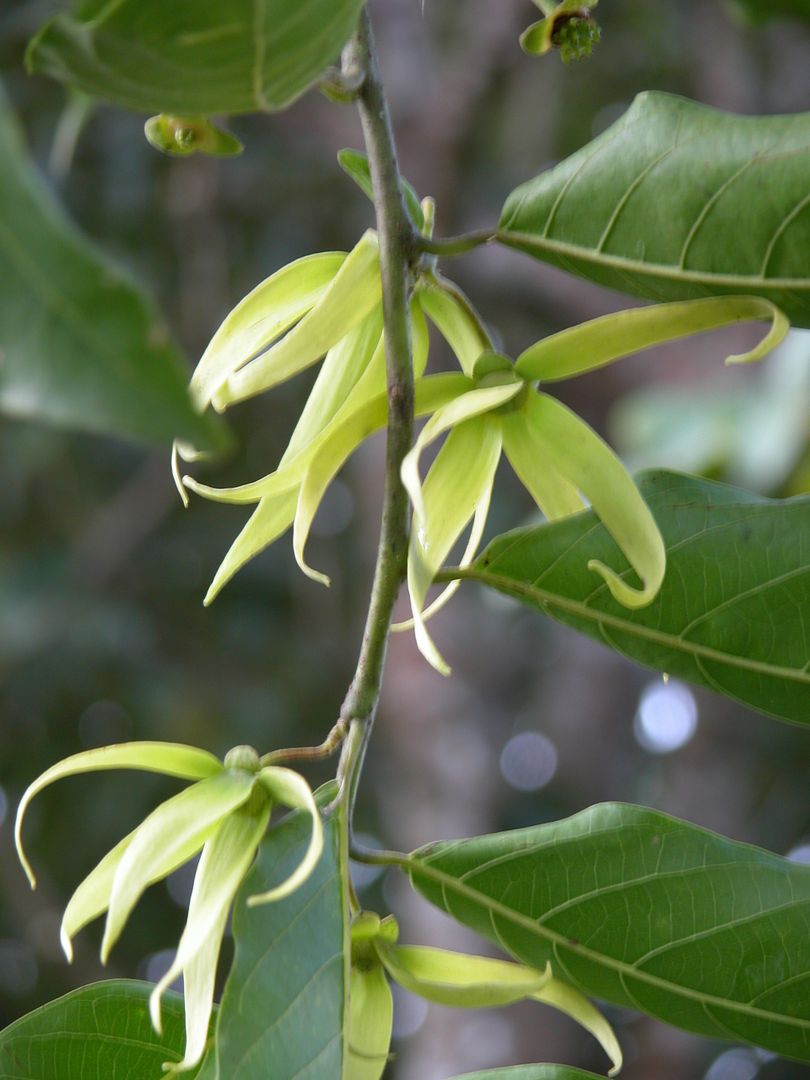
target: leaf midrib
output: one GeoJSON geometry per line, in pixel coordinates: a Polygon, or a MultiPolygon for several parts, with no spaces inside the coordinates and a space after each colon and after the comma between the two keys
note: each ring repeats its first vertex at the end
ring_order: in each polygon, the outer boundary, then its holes
{"type": "Polygon", "coordinates": [[[687,654],[697,659],[713,661],[747,672],[783,679],[801,686],[810,686],[810,671],[786,667],[721,651],[715,648],[686,640],[674,634],[661,631],[625,620],[620,617],[596,611],[583,603],[510,578],[473,568],[445,568],[436,578],[437,582],[452,580],[473,580],[520,598],[528,598],[537,604],[562,610],[598,625],[610,627],[657,645],[687,654]]]}
{"type": "Polygon", "coordinates": [[[531,233],[519,232],[500,228],[495,234],[495,239],[508,246],[524,245],[601,266],[608,266],[622,271],[699,285],[738,288],[744,291],[756,286],[768,290],[792,290],[802,293],[810,293],[810,278],[766,278],[762,274],[740,275],[681,269],[676,265],[647,262],[601,251],[531,233]]]}
{"type": "MultiPolygon", "coordinates": [[[[810,1031],[810,1021],[765,1010],[752,1005],[685,987],[640,970],[632,965],[608,956],[580,944],[573,944],[570,938],[551,930],[534,920],[460,882],[455,878],[411,856],[402,858],[401,866],[411,875],[420,874],[433,880],[444,890],[450,890],[488,911],[491,918],[495,914],[541,938],[546,939],[556,950],[561,947],[617,973],[623,981],[625,976],[689,1000],[700,1003],[703,1007],[714,1006],[732,1011],[761,1020],[789,1026],[804,1031],[810,1031]]],[[[715,1024],[720,1022],[713,1018],[715,1024]]]]}

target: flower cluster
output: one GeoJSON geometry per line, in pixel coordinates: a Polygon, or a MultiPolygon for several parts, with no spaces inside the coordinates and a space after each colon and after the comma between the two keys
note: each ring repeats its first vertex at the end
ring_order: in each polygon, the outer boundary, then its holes
{"type": "Polygon", "coordinates": [[[15,827],[15,841],[20,859],[33,889],[37,881],[22,847],[21,833],[26,810],[34,796],[56,780],[88,772],[122,768],[156,772],[195,783],[153,810],[138,827],[112,848],[77,888],[66,906],[61,925],[62,946],[69,961],[73,958],[72,939],[86,924],[107,912],[100,957],[104,963],[145,888],[164,878],[201,851],[186,922],[172,965],[153,990],[149,1007],[155,1029],[161,1029],[161,996],[181,973],[185,983],[186,1049],[177,1071],[189,1070],[199,1062],[206,1046],[220,946],[235,893],[252,863],[275,804],[306,811],[312,819],[311,839],[301,863],[279,887],[247,899],[250,906],[282,899],[300,886],[315,868],[324,846],[321,818],[309,786],[299,774],[286,768],[264,765],[252,747],[240,746],[232,749],[222,762],[204,750],[170,743],[142,742],[114,745],[77,754],[54,765],[29,786],[20,802],[15,827]]]}
{"type": "Polygon", "coordinates": [[[555,977],[549,963],[541,970],[509,961],[457,953],[423,946],[405,946],[397,944],[399,932],[396,921],[391,915],[382,920],[371,911],[356,915],[351,931],[350,1010],[348,1044],[350,1074],[354,1080],[380,1080],[388,1058],[392,1027],[392,997],[389,978],[410,992],[437,1004],[465,1008],[499,1007],[527,999],[551,1006],[569,1015],[596,1038],[612,1062],[611,1077],[623,1066],[621,1049],[609,1023],[579,991],[555,977]]]}
{"type": "MultiPolygon", "coordinates": [[[[471,534],[460,565],[471,562],[483,536],[495,474],[502,452],[549,522],[592,507],[612,536],[630,568],[612,568],[594,560],[590,564],[618,603],[632,608],[651,603],[660,589],[666,568],[665,548],[653,517],[618,457],[588,425],[539,386],[584,373],[650,346],[746,319],[768,319],[772,328],[758,347],[733,361],[757,360],[782,340],[789,326],[782,312],[767,300],[733,296],[637,308],[588,322],[535,343],[512,361],[498,352],[470,302],[456,286],[427,264],[413,283],[410,306],[417,416],[429,417],[401,470],[414,509],[407,570],[413,618],[394,629],[413,628],[419,648],[437,671],[450,672],[426,631],[426,621],[454,593],[455,582],[426,610],[426,598],[434,577],[471,521],[471,534]],[[462,371],[425,376],[429,345],[428,323],[432,323],[449,345],[462,371]],[[445,439],[423,484],[419,468],[422,453],[439,438],[445,439]]],[[[292,526],[294,555],[303,572],[326,585],[330,579],[307,564],[305,550],[311,524],[329,484],[357,446],[387,423],[385,350],[377,237],[368,231],[352,252],[313,255],[278,271],[238,305],[216,333],[190,383],[197,405],[223,410],[324,359],[314,386],[277,469],[256,481],[233,488],[214,488],[179,473],[175,454],[175,477],[185,500],[187,489],[215,501],[256,505],[252,515],[226,555],[204,599],[209,604],[238,569],[292,526]]],[[[193,448],[179,447],[179,455],[193,461],[193,448]]]]}

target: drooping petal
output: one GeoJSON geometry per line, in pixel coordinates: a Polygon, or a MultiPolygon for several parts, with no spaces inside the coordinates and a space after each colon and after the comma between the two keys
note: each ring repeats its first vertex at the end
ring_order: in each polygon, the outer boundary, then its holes
{"type": "Polygon", "coordinates": [[[525,379],[552,382],[590,371],[655,345],[746,320],[769,320],[771,329],[755,348],[747,353],[727,358],[727,364],[759,360],[781,342],[789,329],[788,319],[776,305],[760,297],[732,296],[663,304],[627,310],[592,320],[546,338],[527,349],[517,359],[515,369],[525,379]]]}
{"type": "Polygon", "coordinates": [[[608,1075],[612,1077],[620,1071],[623,1063],[623,1054],[615,1034],[609,1022],[589,1000],[572,986],[552,976],[539,990],[530,995],[534,1000],[551,1006],[563,1012],[592,1034],[600,1044],[611,1061],[612,1065],[608,1075]]]}
{"type": "MultiPolygon", "coordinates": [[[[326,490],[347,459],[365,438],[384,427],[387,421],[387,400],[385,394],[380,394],[375,398],[364,403],[340,423],[334,425],[311,459],[300,489],[294,524],[294,553],[299,566],[307,576],[326,585],[330,583],[327,576],[311,568],[305,560],[305,550],[312,522],[326,490]]],[[[434,411],[467,392],[473,384],[461,374],[451,374],[432,376],[418,380],[415,389],[415,415],[420,416],[434,411]]]]}
{"type": "Polygon", "coordinates": [[[380,1080],[388,1062],[393,1020],[393,998],[385,971],[380,963],[358,967],[352,966],[350,976],[349,1019],[346,1080],[380,1080]]]}
{"type": "Polygon", "coordinates": [[[220,565],[203,601],[205,606],[210,605],[224,586],[241,567],[285,532],[293,522],[297,500],[297,489],[294,488],[279,495],[262,498],[248,521],[234,542],[220,565]]]}
{"type": "Polygon", "coordinates": [[[69,962],[73,959],[72,939],[84,927],[108,909],[115,874],[122,859],[138,830],[134,830],[110,850],[85,879],[80,884],[72,895],[64,911],[60,928],[60,939],[63,950],[69,962]]]}
{"type": "MultiPolygon", "coordinates": [[[[465,550],[458,564],[462,568],[469,566],[473,560],[481,542],[485,528],[489,507],[489,498],[478,503],[475,510],[472,527],[465,550]]],[[[424,624],[431,620],[451,599],[461,584],[461,579],[457,579],[446,586],[439,595],[422,613],[421,617],[424,624]]],[[[401,632],[414,629],[416,620],[412,617],[406,620],[391,625],[392,632],[401,632]]]]}
{"type": "Polygon", "coordinates": [[[504,1006],[538,994],[551,979],[550,965],[543,971],[512,962],[420,946],[401,946],[388,944],[378,940],[375,944],[376,950],[391,978],[406,989],[432,1002],[452,1006],[471,1008],[504,1006]]]}
{"type": "Polygon", "coordinates": [[[33,798],[46,787],[60,779],[89,772],[121,768],[156,772],[186,780],[200,780],[214,775],[223,769],[222,763],[213,755],[204,750],[180,744],[157,742],[131,742],[84,751],[62,760],[41,774],[26,790],[18,807],[15,824],[15,844],[20,861],[33,888],[37,882],[22,847],[21,832],[26,810],[33,798]]]}
{"type": "Polygon", "coordinates": [[[222,409],[266,390],[310,366],[322,358],[330,348],[342,339],[379,304],[381,295],[378,241],[375,233],[369,229],[345,260],[320,299],[308,314],[277,344],[229,377],[213,398],[214,407],[222,409]]]}
{"type": "MultiPolygon", "coordinates": [[[[502,421],[504,451],[513,469],[547,519],[552,521],[583,511],[584,503],[575,486],[567,480],[549,460],[545,453],[545,443],[537,434],[537,425],[528,421],[526,413],[522,408],[503,416],[502,421]]],[[[526,402],[531,402],[535,396],[530,394],[526,402]]]]}
{"type": "Polygon", "coordinates": [[[146,888],[192,858],[203,846],[223,819],[249,799],[255,783],[255,776],[237,770],[227,770],[198,783],[159,805],[139,826],[122,856],[114,875],[101,952],[102,963],[106,961],[132,910],[146,888]]]}
{"type": "Polygon", "coordinates": [[[230,312],[214,335],[192,375],[190,391],[199,409],[205,408],[226,379],[293,325],[317,304],[347,257],[345,252],[329,252],[315,254],[296,260],[273,274],[254,289],[230,312]]]}
{"type": "Polygon", "coordinates": [[[456,285],[437,274],[418,289],[417,294],[421,307],[443,336],[458,360],[465,374],[471,377],[476,361],[481,353],[493,349],[493,344],[467,297],[456,285]]]}
{"type": "Polygon", "coordinates": [[[591,560],[587,566],[602,577],[616,600],[630,608],[642,607],[652,602],[659,591],[666,570],[666,551],[655,520],[621,461],[604,441],[580,418],[557,400],[544,394],[531,394],[526,405],[527,420],[534,428],[533,436],[542,454],[542,461],[547,460],[586,497],[642,582],[641,590],[628,584],[621,575],[597,560],[591,560]]]}
{"type": "MultiPolygon", "coordinates": [[[[375,347],[369,353],[363,353],[364,368],[344,397],[329,396],[323,383],[324,392],[312,398],[320,383],[320,375],[277,469],[248,484],[241,484],[237,487],[211,487],[196,480],[191,476],[183,476],[183,484],[197,495],[215,502],[242,503],[257,502],[268,497],[281,495],[298,487],[313,456],[352,411],[370,398],[382,392],[386,386],[386,360],[382,338],[378,334],[375,347]],[[324,425],[321,429],[315,430],[319,421],[324,425]],[[310,411],[309,406],[314,399],[315,404],[310,411]]],[[[328,355],[320,374],[325,372],[328,355]]],[[[337,348],[341,348],[347,339],[343,339],[337,348]]]]}
{"type": "Polygon", "coordinates": [[[209,935],[183,970],[183,987],[186,1039],[184,1058],[178,1063],[164,1063],[164,1069],[172,1068],[170,1075],[180,1074],[193,1068],[201,1061],[206,1048],[211,1018],[219,954],[229,915],[229,905],[221,911],[217,921],[212,923],[209,935]]]}
{"type": "Polygon", "coordinates": [[[282,466],[310,444],[339,412],[366,371],[379,348],[383,329],[381,304],[377,304],[361,322],[329,349],[281,460],[282,466]]]}
{"type": "Polygon", "coordinates": [[[421,496],[421,515],[415,507],[409,547],[407,578],[417,644],[426,659],[442,674],[449,674],[450,669],[437,650],[425,627],[422,611],[427,593],[436,573],[467,524],[481,506],[486,515],[501,449],[501,432],[498,418],[483,415],[464,422],[453,428],[430,469],[421,496]]]}
{"type": "MultiPolygon", "coordinates": [[[[203,1028],[207,1031],[211,1002],[208,991],[213,985],[204,978],[204,968],[214,968],[226,919],[237,890],[252,862],[270,817],[271,808],[269,800],[261,808],[242,806],[225,818],[205,845],[195,877],[186,925],[172,965],[156,986],[150,998],[150,1013],[154,1029],[161,1031],[161,995],[182,972],[191,969],[195,990],[190,1003],[187,999],[187,1040],[197,1050],[200,1044],[199,1033],[203,1028]],[[193,1014],[189,1017],[189,1004],[193,1005],[193,1014]]],[[[199,1058],[192,1059],[188,1046],[182,1067],[191,1068],[199,1058]]]]}
{"type": "Polygon", "coordinates": [[[296,868],[284,882],[267,892],[250,896],[246,904],[251,907],[282,899],[292,893],[304,883],[316,867],[323,850],[323,828],[319,810],[311,789],[302,776],[293,770],[281,767],[267,766],[259,774],[259,782],[264,785],[274,802],[309,814],[312,821],[312,830],[309,844],[303,858],[296,868]]]}
{"type": "Polygon", "coordinates": [[[413,505],[416,519],[421,523],[424,519],[424,503],[419,471],[420,456],[425,449],[450,429],[468,420],[492,411],[516,397],[524,388],[523,382],[518,380],[504,384],[472,389],[466,394],[456,397],[446,405],[438,408],[425,425],[412,448],[403,461],[401,472],[401,478],[413,505]]]}

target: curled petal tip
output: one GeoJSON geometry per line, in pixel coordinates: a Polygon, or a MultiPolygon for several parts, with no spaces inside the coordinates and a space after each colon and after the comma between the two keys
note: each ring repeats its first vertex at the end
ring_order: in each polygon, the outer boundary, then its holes
{"type": "Polygon", "coordinates": [[[150,996],[149,1003],[149,1008],[150,1018],[153,1028],[158,1035],[162,1035],[162,1024],[161,1005],[162,987],[160,983],[155,987],[150,996]]]}

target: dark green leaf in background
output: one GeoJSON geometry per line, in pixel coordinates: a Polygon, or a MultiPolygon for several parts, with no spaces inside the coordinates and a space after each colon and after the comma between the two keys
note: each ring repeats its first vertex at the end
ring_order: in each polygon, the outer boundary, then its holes
{"type": "Polygon", "coordinates": [[[763,22],[767,19],[784,16],[790,16],[810,20],[810,0],[730,0],[732,7],[744,15],[750,22],[755,23],[763,22]]]}
{"type": "Polygon", "coordinates": [[[538,527],[516,530],[495,539],[471,568],[451,575],[477,580],[523,601],[641,663],[727,695],[772,716],[800,723],[810,723],[810,496],[779,501],[763,499],[735,487],[665,471],[642,473],[637,482],[662,534],[667,551],[667,571],[661,591],[651,606],[631,611],[621,606],[587,565],[590,559],[628,566],[607,531],[591,511],[538,527]]]}
{"type": "MultiPolygon", "coordinates": [[[[153,1030],[148,1011],[148,998],[153,988],[151,984],[121,980],[91,984],[51,1002],[18,1020],[0,1033],[0,1080],[160,1080],[165,1075],[162,1066],[167,1061],[178,1062],[182,1059],[185,1036],[182,997],[168,992],[163,999],[163,1034],[159,1036],[153,1030]]],[[[182,1075],[194,1080],[196,1069],[182,1075]]]]}
{"type": "Polygon", "coordinates": [[[325,848],[318,867],[304,885],[285,900],[251,908],[246,906],[247,897],[276,887],[299,863],[309,840],[310,826],[307,814],[293,814],[271,829],[260,847],[258,861],[238,893],[233,920],[236,953],[220,1006],[216,1031],[216,1068],[204,1073],[208,1080],[321,1080],[341,1077],[343,1065],[343,1024],[346,979],[344,901],[339,868],[337,816],[325,820],[325,848]]]}
{"type": "Polygon", "coordinates": [[[194,411],[186,387],[188,376],[178,355],[146,299],[103,255],[78,233],[49,193],[27,157],[15,120],[0,88],[0,360],[0,410],[13,416],[42,420],[82,430],[128,436],[168,445],[177,437],[209,449],[218,446],[222,428],[194,411]]]}
{"type": "Polygon", "coordinates": [[[496,835],[427,846],[406,860],[415,887],[439,908],[480,933],[523,962],[539,968],[549,960],[557,975],[595,997],[645,1012],[664,1021],[705,1036],[753,1043],[785,1056],[810,1062],[810,869],[751,846],[737,843],[654,811],[622,804],[603,804],[559,822],[496,835]]]}
{"type": "Polygon", "coordinates": [[[187,114],[236,113],[282,109],[303,93],[336,58],[353,31],[363,0],[175,0],[83,0],[72,14],[60,14],[47,23],[30,45],[27,58],[30,70],[57,78],[105,100],[138,111],[187,114]]]}
{"type": "Polygon", "coordinates": [[[810,326],[810,197],[806,180],[810,169],[810,115],[750,117],[727,114],[669,94],[647,92],[638,96],[629,111],[601,136],[557,166],[522,185],[508,197],[500,222],[499,240],[562,268],[629,294],[659,300],[694,299],[714,294],[759,294],[780,306],[795,325],[810,326]]]}

